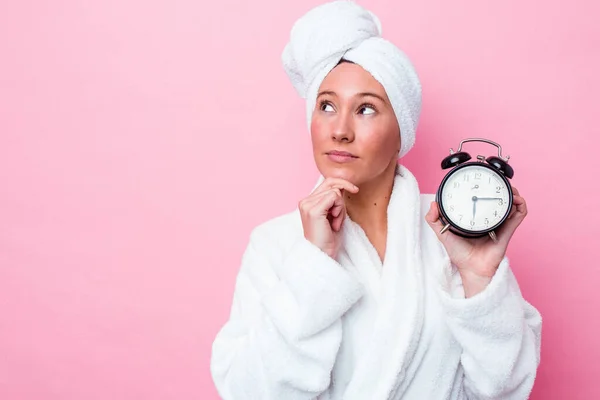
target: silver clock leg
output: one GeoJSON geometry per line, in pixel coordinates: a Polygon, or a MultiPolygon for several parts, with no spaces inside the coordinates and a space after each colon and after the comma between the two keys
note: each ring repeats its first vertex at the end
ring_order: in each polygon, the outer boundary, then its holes
{"type": "Polygon", "coordinates": [[[446,232],[450,227],[450,224],[446,224],[440,231],[440,234],[442,234],[446,232]]]}
{"type": "Polygon", "coordinates": [[[494,243],[498,243],[498,240],[496,235],[494,231],[490,231],[489,234],[489,235],[494,243]]]}

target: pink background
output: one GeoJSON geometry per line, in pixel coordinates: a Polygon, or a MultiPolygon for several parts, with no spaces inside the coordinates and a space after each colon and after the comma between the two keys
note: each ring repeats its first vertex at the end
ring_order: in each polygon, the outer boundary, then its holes
{"type": "MultiPolygon", "coordinates": [[[[211,343],[228,314],[237,269],[251,229],[258,223],[290,210],[309,192],[316,178],[302,104],[281,68],[280,55],[294,20],[319,1],[231,0],[209,1],[30,1],[1,1],[0,7],[0,398],[8,400],[53,399],[217,399],[209,371],[211,343]]],[[[516,172],[514,182],[528,201],[530,214],[514,238],[508,254],[525,295],[544,316],[542,362],[532,399],[600,399],[598,321],[600,270],[591,250],[598,247],[598,95],[600,91],[599,8],[595,1],[365,1],[361,2],[381,17],[385,37],[404,49],[415,62],[424,86],[424,105],[416,146],[403,161],[416,175],[424,192],[433,192],[442,177],[438,162],[464,137],[483,136],[501,142],[516,172]]],[[[494,147],[482,146],[481,154],[492,155],[494,147]]]]}

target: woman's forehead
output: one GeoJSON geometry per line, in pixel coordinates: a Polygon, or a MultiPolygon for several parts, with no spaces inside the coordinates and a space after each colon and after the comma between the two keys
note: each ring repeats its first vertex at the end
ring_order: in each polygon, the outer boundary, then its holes
{"type": "Polygon", "coordinates": [[[319,89],[319,93],[324,92],[332,92],[341,97],[352,97],[359,93],[373,93],[387,100],[387,95],[382,85],[367,71],[359,65],[349,62],[344,62],[337,65],[323,80],[319,89]]]}

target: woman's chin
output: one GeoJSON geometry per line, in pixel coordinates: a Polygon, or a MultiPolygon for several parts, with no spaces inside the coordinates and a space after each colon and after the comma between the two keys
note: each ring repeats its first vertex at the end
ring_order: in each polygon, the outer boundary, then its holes
{"type": "Polygon", "coordinates": [[[353,168],[349,167],[341,166],[337,166],[335,167],[325,166],[321,172],[324,178],[334,178],[343,179],[355,184],[355,182],[358,177],[356,173],[353,168]]]}

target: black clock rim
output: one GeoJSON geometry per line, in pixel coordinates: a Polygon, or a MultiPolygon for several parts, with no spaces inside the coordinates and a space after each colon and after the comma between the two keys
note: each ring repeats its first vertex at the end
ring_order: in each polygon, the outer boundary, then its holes
{"type": "Polygon", "coordinates": [[[496,229],[506,221],[512,209],[513,201],[513,193],[511,184],[505,176],[496,168],[478,161],[471,162],[467,162],[459,165],[450,170],[445,176],[439,186],[436,195],[436,201],[442,217],[450,226],[461,233],[463,237],[481,237],[496,229]],[[459,170],[469,166],[480,166],[491,170],[499,175],[507,186],[509,193],[509,204],[506,213],[500,221],[490,228],[477,231],[473,231],[467,230],[453,223],[446,213],[441,200],[441,191],[448,179],[459,170]]]}

